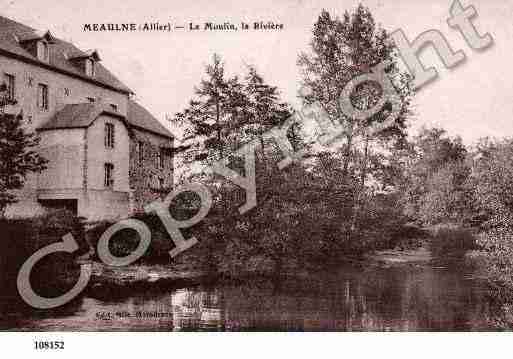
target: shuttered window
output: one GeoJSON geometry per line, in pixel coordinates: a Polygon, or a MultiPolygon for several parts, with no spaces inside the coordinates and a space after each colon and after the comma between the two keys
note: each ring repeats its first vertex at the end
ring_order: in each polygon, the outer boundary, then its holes
{"type": "Polygon", "coordinates": [[[115,128],[114,124],[110,123],[106,123],[105,126],[105,146],[108,148],[114,148],[115,140],[115,128]]]}
{"type": "Polygon", "coordinates": [[[5,74],[5,81],[7,88],[7,92],[8,100],[13,101],[15,100],[15,76],[10,74],[5,74]]]}
{"type": "Polygon", "coordinates": [[[140,165],[143,164],[144,158],[144,142],[142,141],[138,141],[137,146],[138,157],[138,161],[140,165]]]}
{"type": "Polygon", "coordinates": [[[48,86],[44,84],[38,84],[38,89],[37,106],[42,110],[48,110],[48,86]]]}
{"type": "Polygon", "coordinates": [[[104,183],[105,187],[110,188],[112,188],[114,185],[114,165],[111,163],[105,163],[104,167],[105,169],[104,179],[104,183]]]}

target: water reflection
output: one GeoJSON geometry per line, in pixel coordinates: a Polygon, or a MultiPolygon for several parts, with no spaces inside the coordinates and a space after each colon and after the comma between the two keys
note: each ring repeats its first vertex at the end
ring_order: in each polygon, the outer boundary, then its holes
{"type": "Polygon", "coordinates": [[[336,271],[315,274],[303,279],[288,279],[279,283],[266,280],[255,280],[242,284],[226,284],[207,287],[197,287],[172,291],[161,290],[156,292],[134,293],[131,297],[109,302],[89,297],[83,298],[74,311],[57,316],[18,318],[2,325],[2,329],[87,331],[94,330],[180,331],[198,330],[221,331],[260,330],[314,331],[318,330],[347,331],[484,330],[493,330],[494,310],[490,303],[485,283],[478,279],[467,269],[432,265],[380,268],[342,268],[336,271]]]}
{"type": "Polygon", "coordinates": [[[224,306],[221,300],[222,296],[219,290],[214,288],[209,290],[198,289],[198,290],[183,289],[174,293],[173,298],[174,330],[195,330],[197,329],[210,330],[223,329],[225,322],[222,315],[224,306]]]}

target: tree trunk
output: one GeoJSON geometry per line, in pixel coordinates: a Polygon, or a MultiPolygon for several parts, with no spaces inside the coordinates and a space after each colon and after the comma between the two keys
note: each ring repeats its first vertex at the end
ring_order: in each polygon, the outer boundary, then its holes
{"type": "Polygon", "coordinates": [[[362,166],[360,174],[360,181],[355,203],[352,216],[351,223],[351,236],[357,229],[357,220],[363,206],[361,202],[362,202],[362,194],[365,189],[365,182],[367,171],[367,166],[369,147],[369,137],[367,134],[365,137],[365,141],[364,154],[362,166]]]}
{"type": "Polygon", "coordinates": [[[347,137],[347,147],[345,153],[345,157],[343,167],[343,177],[344,183],[347,183],[349,167],[349,165],[352,149],[352,142],[353,138],[352,127],[347,137]]]}
{"type": "Polygon", "coordinates": [[[221,143],[221,135],[220,116],[220,109],[219,98],[216,98],[216,120],[217,130],[216,128],[217,133],[217,137],[219,149],[219,160],[223,159],[223,149],[221,143]]]}

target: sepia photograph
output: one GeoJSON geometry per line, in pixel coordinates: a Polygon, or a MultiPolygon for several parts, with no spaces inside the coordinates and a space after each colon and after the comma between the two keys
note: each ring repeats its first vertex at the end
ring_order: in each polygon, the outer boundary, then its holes
{"type": "Polygon", "coordinates": [[[513,328],[513,8],[512,0],[392,0],[122,1],[1,0],[0,15],[0,329],[6,342],[18,332],[32,333],[27,341],[32,353],[66,351],[66,342],[51,333],[118,332],[135,341],[140,332],[272,332],[310,332],[306,339],[321,333],[373,332],[369,344],[390,332],[429,332],[510,332],[513,328]]]}

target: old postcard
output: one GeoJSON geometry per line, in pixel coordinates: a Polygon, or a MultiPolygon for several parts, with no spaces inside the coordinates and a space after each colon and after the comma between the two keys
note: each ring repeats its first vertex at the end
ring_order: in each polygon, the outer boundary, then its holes
{"type": "MultiPolygon", "coordinates": [[[[513,3],[508,0],[470,0],[388,1],[384,0],[180,1],[14,1],[1,1],[0,20],[0,330],[6,332],[175,332],[180,331],[251,332],[429,332],[510,331],[513,327],[513,72],[511,68],[513,39],[513,3]]],[[[65,341],[44,339],[40,334],[32,344],[34,352],[65,351],[65,341]]]]}

